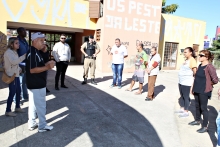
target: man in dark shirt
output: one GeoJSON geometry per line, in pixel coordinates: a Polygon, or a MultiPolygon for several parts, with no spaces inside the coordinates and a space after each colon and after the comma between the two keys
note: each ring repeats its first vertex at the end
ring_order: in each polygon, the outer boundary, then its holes
{"type": "Polygon", "coordinates": [[[29,96],[29,110],[28,116],[29,114],[29,119],[28,124],[29,130],[33,130],[38,127],[38,132],[42,132],[49,131],[53,129],[53,126],[48,126],[46,122],[46,116],[45,118],[46,112],[46,98],[45,100],[46,92],[46,71],[53,68],[55,64],[55,62],[54,61],[50,61],[46,63],[44,61],[40,53],[39,54],[39,50],[43,49],[44,45],[45,35],[40,33],[41,32],[38,32],[31,35],[32,43],[32,45],[26,56],[26,71],[27,85],[29,96]],[[35,120],[37,115],[39,119],[39,125],[38,125],[35,120]]]}
{"type": "MultiPolygon", "coordinates": [[[[27,35],[26,31],[23,27],[19,27],[17,30],[18,35],[17,37],[19,41],[19,49],[17,50],[19,57],[25,54],[26,54],[29,49],[29,46],[25,38],[27,35]]],[[[26,63],[25,65],[25,60],[23,61],[18,65],[21,67],[22,71],[20,74],[19,79],[20,79],[21,93],[21,100],[29,99],[28,98],[28,94],[26,84],[26,74],[25,69],[26,63]]],[[[14,102],[16,101],[15,97],[17,96],[15,94],[14,98],[14,102]]]]}

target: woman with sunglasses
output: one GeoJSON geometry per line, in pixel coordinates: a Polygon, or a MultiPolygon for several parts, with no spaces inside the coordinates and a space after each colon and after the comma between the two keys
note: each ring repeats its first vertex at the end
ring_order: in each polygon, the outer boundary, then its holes
{"type": "Polygon", "coordinates": [[[189,125],[200,125],[201,118],[201,114],[203,114],[203,123],[201,129],[197,130],[198,133],[203,133],[208,131],[208,111],[207,109],[208,101],[211,97],[213,86],[213,85],[218,83],[218,79],[217,75],[216,70],[212,64],[211,63],[214,58],[210,51],[206,50],[201,50],[199,56],[199,60],[201,63],[198,68],[197,73],[196,71],[194,83],[192,91],[194,95],[195,99],[196,111],[196,120],[192,122],[189,123],[189,125]]]}
{"type": "Polygon", "coordinates": [[[195,54],[194,50],[190,47],[186,47],[184,51],[184,55],[186,59],[180,69],[179,74],[179,91],[181,96],[179,100],[179,101],[181,108],[177,113],[181,114],[178,116],[181,117],[188,117],[189,115],[188,110],[190,103],[190,90],[193,83],[195,73],[196,73],[197,68],[197,64],[195,58],[196,57],[195,54]]]}
{"type": "Polygon", "coordinates": [[[8,43],[8,48],[4,54],[4,67],[5,71],[8,76],[14,76],[12,75],[16,74],[14,81],[12,81],[9,85],[9,96],[7,102],[7,106],[5,115],[15,117],[16,115],[15,113],[11,112],[11,106],[13,99],[13,98],[16,93],[16,103],[15,112],[26,112],[20,108],[20,99],[21,89],[20,84],[19,75],[21,71],[21,67],[20,69],[19,64],[20,63],[25,59],[26,55],[26,54],[23,55],[19,57],[17,51],[17,50],[19,47],[19,41],[17,37],[10,37],[8,43]]]}

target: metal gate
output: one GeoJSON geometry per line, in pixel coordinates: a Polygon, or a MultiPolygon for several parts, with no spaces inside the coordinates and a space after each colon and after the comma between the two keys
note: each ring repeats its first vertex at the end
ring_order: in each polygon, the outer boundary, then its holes
{"type": "Polygon", "coordinates": [[[178,50],[178,43],[166,42],[165,43],[164,57],[163,62],[163,69],[176,69],[177,58],[178,50]]]}

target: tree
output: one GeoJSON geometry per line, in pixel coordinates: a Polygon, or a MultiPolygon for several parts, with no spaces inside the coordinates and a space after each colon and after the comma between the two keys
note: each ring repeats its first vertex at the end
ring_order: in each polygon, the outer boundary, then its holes
{"type": "Polygon", "coordinates": [[[162,13],[168,14],[172,14],[173,13],[178,9],[179,5],[178,4],[174,4],[168,5],[166,7],[166,0],[163,0],[162,3],[162,13]]]}
{"type": "Polygon", "coordinates": [[[216,51],[220,52],[220,36],[218,36],[218,39],[213,41],[212,48],[208,48],[208,50],[212,51],[216,51]]]}

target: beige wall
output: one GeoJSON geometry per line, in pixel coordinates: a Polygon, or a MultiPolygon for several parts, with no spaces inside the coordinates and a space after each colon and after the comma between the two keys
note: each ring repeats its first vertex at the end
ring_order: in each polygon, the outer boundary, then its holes
{"type": "MultiPolygon", "coordinates": [[[[157,46],[159,39],[160,26],[161,10],[161,0],[132,0],[128,1],[118,0],[104,0],[104,16],[102,21],[98,22],[101,29],[102,28],[100,45],[102,50],[101,54],[102,56],[102,62],[98,62],[98,69],[101,69],[102,72],[111,72],[111,62],[112,58],[109,54],[110,47],[113,46],[116,38],[120,38],[122,43],[127,47],[128,53],[128,57],[125,61],[125,67],[124,72],[133,72],[134,68],[134,62],[136,51],[136,45],[137,41],[141,41],[145,44],[145,48],[151,48],[152,45],[157,46]]],[[[96,61],[100,61],[99,59],[96,61]]]]}
{"type": "Polygon", "coordinates": [[[162,65],[163,65],[165,42],[174,42],[179,43],[177,55],[177,60],[176,69],[179,69],[184,60],[184,56],[181,54],[180,49],[183,49],[187,47],[193,47],[193,43],[199,45],[199,50],[202,50],[204,45],[204,38],[206,26],[206,22],[198,20],[191,19],[170,15],[162,14],[160,36],[159,52],[161,53],[162,61],[162,65]]]}

